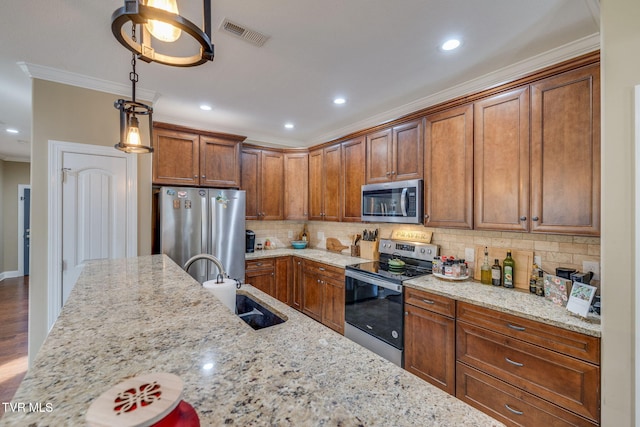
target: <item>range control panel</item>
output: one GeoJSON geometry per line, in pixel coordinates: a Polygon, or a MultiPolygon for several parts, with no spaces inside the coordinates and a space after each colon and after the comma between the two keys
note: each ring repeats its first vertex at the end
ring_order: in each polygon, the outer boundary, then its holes
{"type": "Polygon", "coordinates": [[[378,252],[393,255],[395,254],[404,257],[412,258],[421,260],[432,261],[434,257],[439,254],[439,248],[437,245],[413,242],[384,239],[380,239],[378,252]]]}

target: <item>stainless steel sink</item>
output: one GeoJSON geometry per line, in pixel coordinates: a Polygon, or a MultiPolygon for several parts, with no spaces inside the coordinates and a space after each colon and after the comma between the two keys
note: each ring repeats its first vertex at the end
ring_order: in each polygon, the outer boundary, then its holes
{"type": "Polygon", "coordinates": [[[266,307],[245,294],[236,294],[236,312],[238,316],[255,330],[257,330],[283,323],[287,320],[274,313],[266,307]]]}

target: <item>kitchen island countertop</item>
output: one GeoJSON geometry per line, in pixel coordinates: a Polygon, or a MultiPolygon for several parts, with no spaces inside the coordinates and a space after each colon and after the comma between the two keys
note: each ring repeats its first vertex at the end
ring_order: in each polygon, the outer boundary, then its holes
{"type": "Polygon", "coordinates": [[[258,331],[253,330],[163,254],[108,261],[91,262],[86,265],[70,297],[15,396],[12,402],[39,403],[51,411],[31,412],[26,411],[6,412],[0,423],[7,426],[40,426],[85,425],[84,418],[90,403],[105,391],[129,377],[152,372],[168,372],[178,375],[185,383],[183,399],[195,408],[203,426],[230,425],[331,426],[373,425],[498,426],[502,424],[250,286],[243,288],[288,318],[285,323],[258,331]]]}

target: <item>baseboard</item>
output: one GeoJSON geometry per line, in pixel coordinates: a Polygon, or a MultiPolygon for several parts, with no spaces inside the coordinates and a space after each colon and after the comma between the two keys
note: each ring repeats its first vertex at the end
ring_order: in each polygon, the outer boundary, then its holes
{"type": "Polygon", "coordinates": [[[0,275],[0,282],[4,280],[5,279],[11,278],[20,277],[19,271],[7,271],[5,272],[1,272],[0,275]]]}

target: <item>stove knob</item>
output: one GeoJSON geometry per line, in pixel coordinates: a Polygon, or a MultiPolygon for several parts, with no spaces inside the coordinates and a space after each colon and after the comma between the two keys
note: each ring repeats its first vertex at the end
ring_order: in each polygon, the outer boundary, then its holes
{"type": "Polygon", "coordinates": [[[432,254],[432,250],[430,249],[428,249],[427,252],[428,254],[432,254]]]}
{"type": "Polygon", "coordinates": [[[423,248],[419,251],[423,254],[425,253],[425,249],[423,248]]]}

